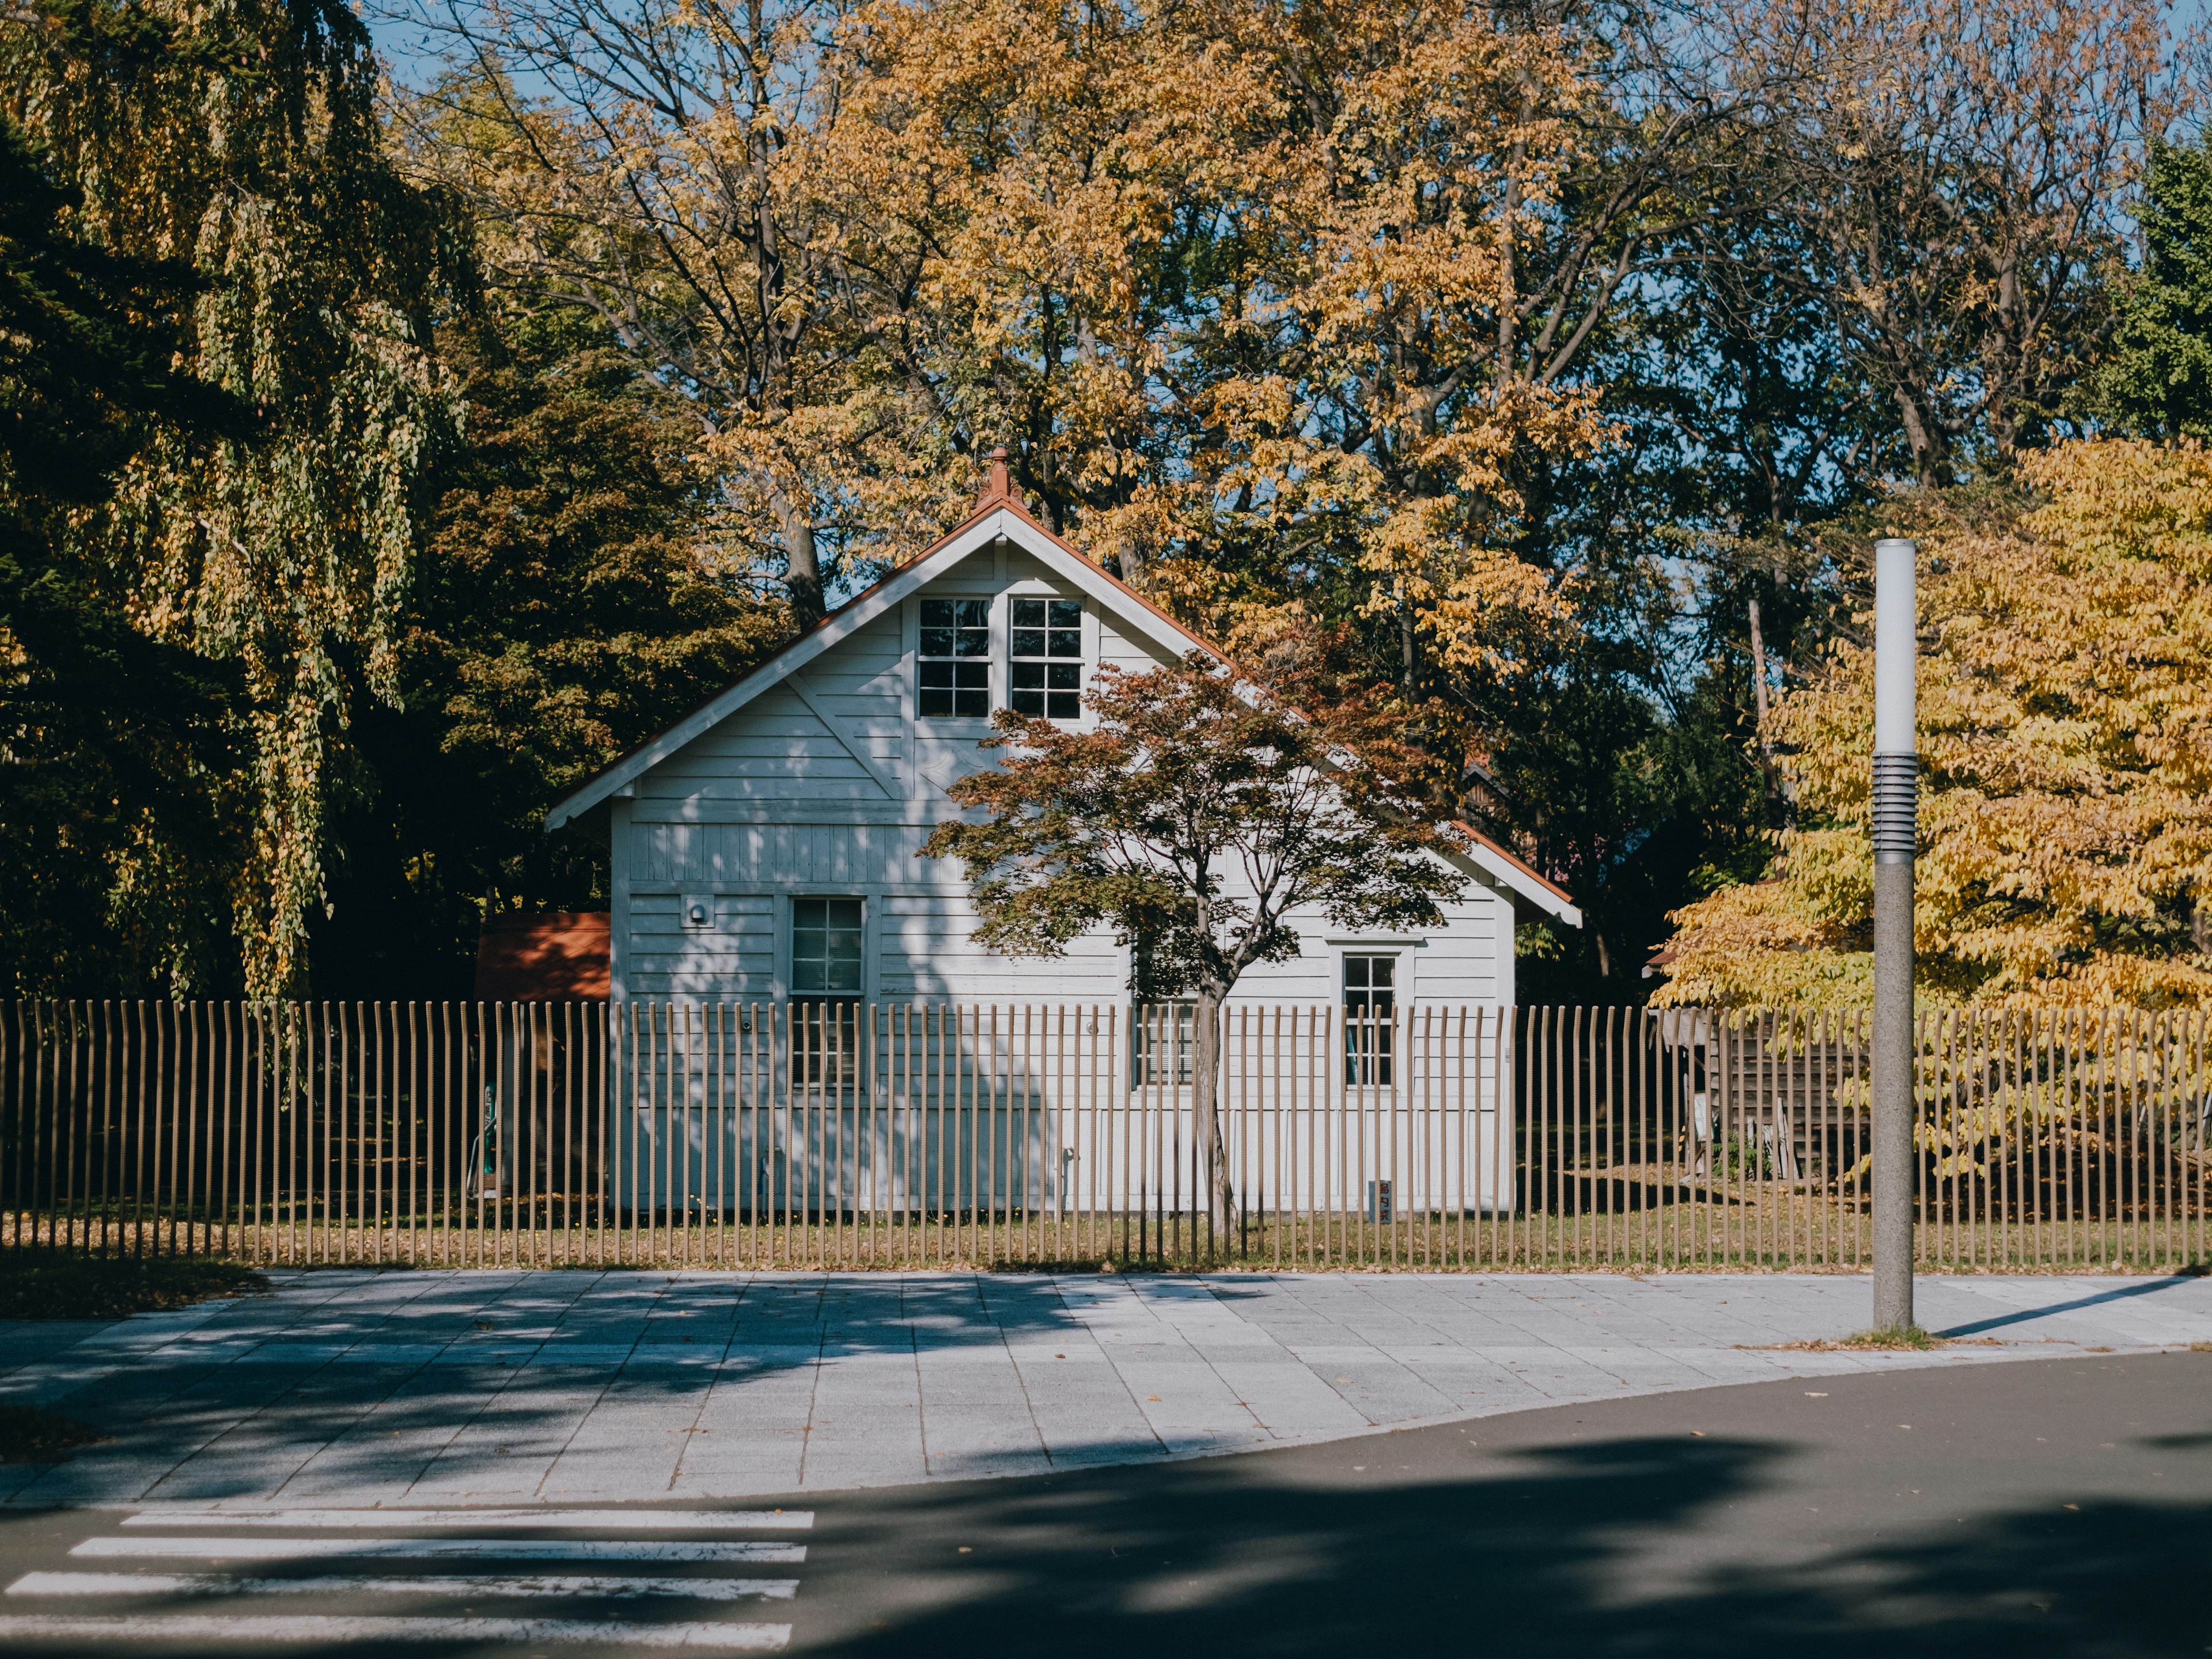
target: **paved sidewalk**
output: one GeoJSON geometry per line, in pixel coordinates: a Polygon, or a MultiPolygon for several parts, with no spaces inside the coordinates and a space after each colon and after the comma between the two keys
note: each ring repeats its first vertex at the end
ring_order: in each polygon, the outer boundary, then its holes
{"type": "Polygon", "coordinates": [[[1843,1335],[1870,1322],[1869,1280],[1821,1275],[862,1275],[326,1271],[272,1273],[276,1293],[106,1325],[0,1323],[0,1396],[55,1407],[100,1425],[114,1438],[62,1467],[0,1468],[0,1504],[16,1506],[306,1502],[401,1505],[703,1499],[1051,1471],[1322,1441],[1415,1424],[1729,1382],[2212,1343],[2212,1279],[2024,1277],[1923,1278],[1917,1292],[1923,1323],[1974,1342],[1929,1354],[1791,1351],[1777,1345],[1843,1335]]]}

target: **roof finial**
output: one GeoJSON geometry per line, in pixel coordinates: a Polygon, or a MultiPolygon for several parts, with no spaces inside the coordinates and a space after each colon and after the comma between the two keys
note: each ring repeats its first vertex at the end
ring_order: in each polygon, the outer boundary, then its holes
{"type": "Polygon", "coordinates": [[[979,508],[993,501],[1006,499],[1012,494],[1007,464],[1007,449],[1002,445],[994,448],[989,457],[990,465],[987,482],[976,504],[979,508]]]}

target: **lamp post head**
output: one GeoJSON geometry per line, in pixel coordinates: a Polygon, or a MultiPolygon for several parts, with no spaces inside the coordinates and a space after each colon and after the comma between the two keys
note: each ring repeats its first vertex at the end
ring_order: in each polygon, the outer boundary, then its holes
{"type": "Polygon", "coordinates": [[[1874,751],[1876,755],[1917,753],[1916,684],[1917,652],[1917,544],[1907,538],[1884,538],[1875,548],[1875,712],[1874,751]]]}

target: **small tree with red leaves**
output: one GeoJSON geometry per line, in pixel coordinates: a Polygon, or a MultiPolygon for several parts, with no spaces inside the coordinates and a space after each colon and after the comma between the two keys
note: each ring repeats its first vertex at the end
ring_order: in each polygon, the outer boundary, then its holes
{"type": "Polygon", "coordinates": [[[1299,954],[1292,912],[1316,906],[1342,928],[1421,929],[1441,924],[1440,903],[1462,893],[1468,879],[1439,854],[1463,845],[1455,827],[1433,822],[1423,786],[1428,760],[1395,736],[1392,720],[1364,694],[1333,698],[1324,713],[1310,715],[1200,653],[1139,675],[1100,666],[1085,698],[1093,719],[1084,729],[1000,709],[988,746],[1007,751],[1002,763],[961,779],[952,799],[988,818],[939,824],[922,855],[961,859],[981,920],[975,941],[1009,954],[1056,957],[1077,935],[1105,924],[1137,951],[1133,991],[1140,1002],[1185,996],[1194,1001],[1194,1118],[1216,1238],[1232,1226],[1233,1204],[1218,1109],[1222,1004],[1248,968],[1299,954]]]}

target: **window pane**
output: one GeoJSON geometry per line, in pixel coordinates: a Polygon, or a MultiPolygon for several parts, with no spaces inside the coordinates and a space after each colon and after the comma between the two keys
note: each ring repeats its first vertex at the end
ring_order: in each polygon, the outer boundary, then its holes
{"type": "Polygon", "coordinates": [[[1047,713],[1047,699],[1044,694],[1046,665],[1042,663],[1015,661],[1010,665],[1010,701],[1015,711],[1026,716],[1041,716],[1047,713]]]}
{"type": "Polygon", "coordinates": [[[1048,655],[1058,658],[1080,659],[1082,653],[1081,634],[1081,608],[1079,601],[1054,600],[1050,605],[1049,644],[1048,655]]]}
{"type": "Polygon", "coordinates": [[[1032,599],[1017,599],[1012,601],[1012,625],[1017,628],[1042,629],[1047,624],[1047,605],[1045,600],[1032,599]]]}
{"type": "MultiPolygon", "coordinates": [[[[925,658],[918,664],[917,714],[927,718],[987,718],[988,714],[989,665],[987,659],[927,659],[928,630],[925,630],[925,658]]],[[[975,602],[928,601],[950,610],[956,603],[963,606],[975,602]]],[[[944,630],[948,640],[953,630],[944,630]]]]}

